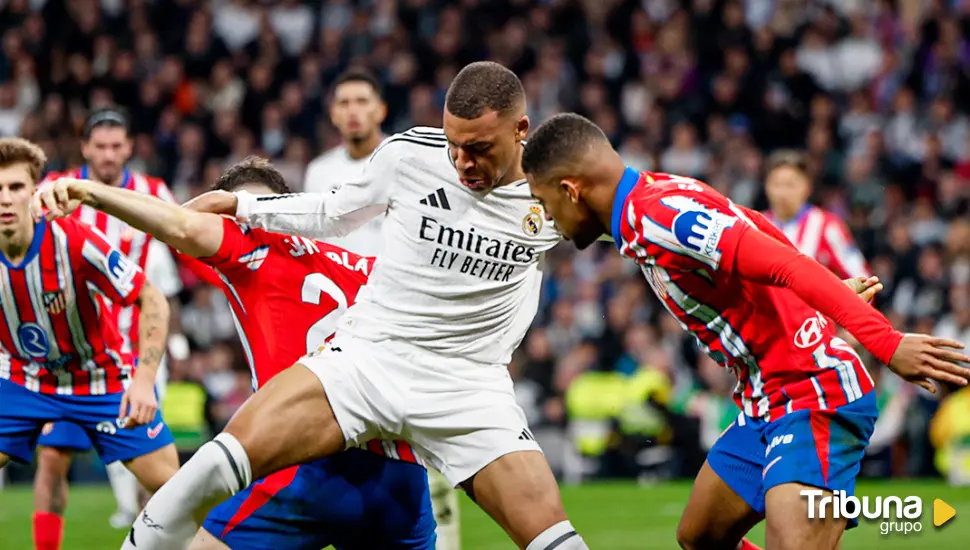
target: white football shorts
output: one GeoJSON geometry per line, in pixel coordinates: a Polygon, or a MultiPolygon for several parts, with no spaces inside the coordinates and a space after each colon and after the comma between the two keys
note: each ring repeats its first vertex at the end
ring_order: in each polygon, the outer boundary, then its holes
{"type": "Polygon", "coordinates": [[[426,462],[444,475],[452,486],[457,486],[500,457],[518,451],[541,451],[527,425],[525,414],[515,400],[512,381],[505,365],[491,365],[435,354],[411,344],[394,340],[370,341],[338,332],[326,347],[299,360],[322,381],[348,447],[356,447],[372,439],[403,439],[409,441],[426,462]]]}

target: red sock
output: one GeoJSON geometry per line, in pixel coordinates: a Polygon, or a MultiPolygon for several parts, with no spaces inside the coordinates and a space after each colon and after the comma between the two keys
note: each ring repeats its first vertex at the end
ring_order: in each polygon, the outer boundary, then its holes
{"type": "Polygon", "coordinates": [[[60,515],[48,512],[35,512],[33,516],[33,530],[34,546],[35,550],[60,550],[63,534],[63,519],[60,515]]]}
{"type": "Polygon", "coordinates": [[[752,543],[746,539],[742,539],[742,540],[737,550],[762,550],[761,548],[752,543]]]}

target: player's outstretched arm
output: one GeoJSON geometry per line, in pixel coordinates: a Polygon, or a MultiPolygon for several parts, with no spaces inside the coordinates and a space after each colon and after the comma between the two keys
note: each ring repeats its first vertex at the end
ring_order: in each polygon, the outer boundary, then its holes
{"type": "Polygon", "coordinates": [[[65,216],[75,210],[83,203],[113,216],[193,257],[209,257],[218,251],[223,238],[223,220],[219,215],[193,211],[143,193],[114,187],[87,180],[61,178],[37,192],[32,203],[32,212],[37,216],[46,209],[48,218],[65,216]]]}
{"type": "Polygon", "coordinates": [[[284,195],[254,195],[244,191],[234,193],[237,199],[236,215],[240,220],[270,231],[320,239],[344,236],[376,217],[385,213],[388,205],[385,198],[375,196],[371,189],[348,185],[333,193],[311,193],[284,195]]]}
{"type": "Polygon", "coordinates": [[[275,232],[317,239],[324,239],[344,236],[376,217],[385,214],[389,205],[390,190],[396,180],[396,169],[404,153],[400,148],[403,142],[389,139],[374,154],[368,162],[365,172],[358,180],[345,182],[331,192],[272,195],[255,195],[243,190],[233,193],[215,191],[202,195],[188,206],[211,212],[235,215],[238,219],[255,227],[275,232]]]}
{"type": "Polygon", "coordinates": [[[731,269],[740,277],[759,283],[789,288],[810,306],[834,320],[856,337],[863,346],[898,375],[931,391],[936,391],[930,379],[965,386],[970,378],[970,371],[954,362],[970,362],[970,357],[954,349],[963,349],[963,344],[952,340],[922,335],[905,335],[895,330],[881,313],[857,298],[857,294],[821,264],[757,230],[749,229],[739,234],[731,269]]]}
{"type": "Polygon", "coordinates": [[[155,380],[158,368],[164,352],[168,336],[170,309],[164,294],[156,287],[147,281],[141,288],[136,301],[140,309],[139,326],[139,350],[138,363],[133,381],[123,396],[118,418],[127,418],[127,428],[147,424],[154,419],[158,406],[155,394],[155,380]]]}
{"type": "Polygon", "coordinates": [[[367,190],[342,189],[336,193],[304,193],[281,195],[255,195],[243,190],[232,193],[218,190],[205,193],[183,205],[195,211],[216,213],[234,216],[241,221],[264,230],[316,239],[344,236],[374,218],[386,212],[387,207],[386,198],[372,197],[367,190]]]}

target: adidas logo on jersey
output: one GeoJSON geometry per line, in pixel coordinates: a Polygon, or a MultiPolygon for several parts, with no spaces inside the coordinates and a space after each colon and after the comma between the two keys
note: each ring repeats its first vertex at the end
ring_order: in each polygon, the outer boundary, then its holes
{"type": "Polygon", "coordinates": [[[427,205],[432,207],[441,208],[445,210],[451,210],[450,205],[446,196],[443,188],[439,188],[436,192],[429,194],[426,198],[419,200],[420,204],[427,205]]]}
{"type": "Polygon", "coordinates": [[[269,247],[267,246],[261,246],[251,252],[239,257],[238,262],[246,265],[250,270],[254,271],[258,270],[268,255],[269,247]]]}

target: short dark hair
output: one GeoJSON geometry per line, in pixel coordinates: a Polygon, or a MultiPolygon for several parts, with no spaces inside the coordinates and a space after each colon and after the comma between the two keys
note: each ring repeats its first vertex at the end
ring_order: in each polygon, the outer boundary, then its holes
{"type": "Polygon", "coordinates": [[[365,69],[357,68],[352,68],[345,71],[338,76],[331,87],[331,96],[335,94],[337,88],[343,84],[353,82],[365,83],[373,88],[378,97],[382,97],[381,85],[375,76],[370,72],[365,69]]]}
{"type": "Polygon", "coordinates": [[[785,167],[789,167],[794,169],[805,175],[808,175],[808,158],[802,153],[792,149],[781,149],[772,153],[768,158],[765,164],[765,172],[766,174],[778,168],[785,167]]]}
{"type": "Polygon", "coordinates": [[[104,127],[119,127],[128,131],[128,123],[127,118],[123,112],[117,108],[105,108],[94,111],[87,119],[84,126],[82,135],[85,140],[90,139],[92,133],[95,128],[104,127]]]}
{"type": "Polygon", "coordinates": [[[445,106],[448,112],[455,117],[468,120],[480,117],[488,110],[495,111],[503,115],[525,102],[525,90],[520,80],[511,70],[495,62],[483,61],[469,64],[458,73],[450,85],[446,95],[445,106]]]}
{"type": "Polygon", "coordinates": [[[569,163],[576,160],[598,142],[609,142],[608,138],[598,126],[586,118],[574,113],[565,113],[553,116],[538,126],[526,142],[521,161],[523,171],[539,179],[544,178],[547,173],[561,163],[569,163]]]}
{"type": "Polygon", "coordinates": [[[256,156],[250,156],[232,166],[224,172],[214,186],[214,190],[233,191],[246,184],[258,184],[265,185],[276,194],[287,194],[291,192],[283,176],[267,159],[256,156]]]}

